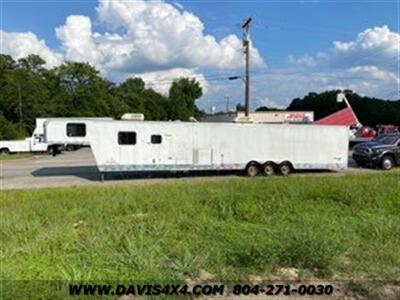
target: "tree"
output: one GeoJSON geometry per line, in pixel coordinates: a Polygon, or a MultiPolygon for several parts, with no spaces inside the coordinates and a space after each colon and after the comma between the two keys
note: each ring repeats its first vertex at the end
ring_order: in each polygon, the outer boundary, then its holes
{"type": "Polygon", "coordinates": [[[245,110],[245,109],[244,105],[243,105],[239,103],[236,105],[236,111],[239,112],[244,112],[245,110]]]}
{"type": "Polygon", "coordinates": [[[172,120],[180,120],[184,121],[188,120],[192,116],[197,118],[200,114],[200,110],[196,107],[195,101],[202,96],[202,89],[199,83],[195,79],[181,78],[173,82],[169,91],[169,108],[168,106],[169,118],[172,120]]]}
{"type": "Polygon", "coordinates": [[[86,117],[107,116],[109,112],[108,100],[109,92],[109,83],[99,76],[99,72],[93,67],[86,63],[68,62],[54,69],[56,80],[54,88],[57,92],[53,94],[53,100],[56,102],[62,102],[57,106],[62,110],[57,112],[58,115],[69,116],[86,117]]]}
{"type": "Polygon", "coordinates": [[[24,138],[24,133],[20,132],[15,124],[10,123],[1,113],[0,115],[0,140],[7,140],[20,139],[24,138]]]}
{"type": "Polygon", "coordinates": [[[35,72],[29,67],[28,61],[36,61],[35,66],[38,67],[46,62],[38,57],[34,56],[19,60],[17,63],[7,56],[1,56],[0,61],[0,66],[1,70],[0,81],[1,88],[0,95],[0,105],[3,116],[12,123],[18,123],[20,132],[31,132],[35,125],[35,117],[42,115],[46,106],[42,104],[48,101],[48,93],[42,75],[35,72]]]}
{"type": "Polygon", "coordinates": [[[0,54],[0,76],[4,75],[4,72],[7,70],[11,70],[16,68],[16,63],[10,55],[0,54]]]}
{"type": "Polygon", "coordinates": [[[146,89],[142,94],[144,105],[144,114],[146,120],[168,120],[168,99],[164,96],[156,92],[152,89],[146,89]]]}
{"type": "Polygon", "coordinates": [[[40,73],[45,71],[44,65],[46,64],[45,60],[43,60],[40,56],[33,54],[31,54],[24,58],[18,59],[18,63],[20,67],[25,69],[28,71],[36,73],[40,73]]]}
{"type": "Polygon", "coordinates": [[[144,113],[145,109],[144,104],[144,100],[142,96],[145,89],[145,85],[144,81],[140,78],[129,78],[118,86],[115,90],[115,97],[119,107],[116,107],[115,110],[121,115],[128,112],[135,113],[144,113]]]}

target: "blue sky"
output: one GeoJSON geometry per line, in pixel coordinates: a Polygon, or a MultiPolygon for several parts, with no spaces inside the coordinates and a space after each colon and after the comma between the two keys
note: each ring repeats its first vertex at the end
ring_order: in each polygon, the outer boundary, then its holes
{"type": "MultiPolygon", "coordinates": [[[[301,97],[311,90],[319,91],[334,87],[352,88],[362,94],[398,99],[399,81],[399,52],[395,48],[399,43],[399,1],[178,1],[166,1],[175,8],[174,24],[197,28],[199,24],[185,17],[186,12],[195,17],[205,28],[193,48],[203,59],[191,61],[190,57],[181,59],[165,54],[166,60],[155,62],[156,51],[151,58],[145,53],[120,63],[117,52],[112,65],[110,58],[105,59],[104,54],[97,53],[98,60],[81,53],[72,39],[82,39],[77,32],[68,30],[86,22],[85,19],[76,20],[67,26],[67,17],[78,15],[88,17],[92,34],[98,32],[101,36],[78,47],[89,47],[93,51],[101,48],[106,33],[124,36],[124,41],[135,43],[140,34],[134,30],[135,24],[148,24],[147,33],[151,32],[154,36],[167,35],[166,41],[171,41],[172,45],[183,45],[173,50],[178,52],[187,45],[186,37],[180,37],[178,32],[171,35],[161,30],[163,20],[153,21],[152,16],[137,15],[137,8],[142,1],[123,1],[125,8],[102,5],[102,16],[96,8],[100,6],[99,1],[2,1],[2,19],[1,28],[3,32],[19,34],[32,32],[38,41],[32,38],[30,43],[44,43],[48,50],[33,45],[31,51],[42,51],[54,53],[54,61],[69,59],[88,61],[99,67],[107,78],[118,81],[134,75],[146,73],[145,77],[154,87],[163,80],[160,90],[167,88],[166,80],[172,76],[194,74],[203,80],[206,92],[199,105],[205,108],[216,106],[218,110],[224,107],[224,96],[231,96],[234,103],[242,101],[243,88],[239,82],[228,82],[218,79],[228,74],[242,74],[240,46],[231,61],[221,62],[231,51],[220,44],[207,47],[201,52],[202,43],[207,43],[202,38],[208,35],[214,37],[218,43],[229,35],[234,35],[240,39],[242,34],[239,25],[247,16],[253,16],[252,41],[257,51],[253,66],[254,78],[252,86],[252,99],[254,108],[260,105],[285,106],[296,96],[301,97]],[[217,51],[221,58],[205,63],[207,52],[217,51]],[[124,10],[132,9],[132,24],[123,18],[124,10]],[[55,29],[61,27],[65,28],[57,36],[55,29]],[[335,41],[346,43],[335,47],[335,41]],[[183,44],[172,43],[175,38],[183,44]],[[371,31],[359,37],[366,29],[371,31]],[[343,74],[354,77],[348,80],[343,74]],[[308,78],[313,79],[305,84],[308,78]]],[[[17,57],[26,53],[22,50],[16,51],[23,43],[21,35],[5,35],[2,40],[2,51],[17,57]]],[[[148,45],[158,50],[170,47],[167,42],[152,40],[148,45]]],[[[239,45],[235,39],[229,42],[233,49],[239,45]]],[[[159,12],[166,8],[160,5],[159,12]]]]}

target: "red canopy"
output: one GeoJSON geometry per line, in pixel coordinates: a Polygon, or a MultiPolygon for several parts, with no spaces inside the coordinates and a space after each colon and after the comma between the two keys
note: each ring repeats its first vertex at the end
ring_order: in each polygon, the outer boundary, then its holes
{"type": "Polygon", "coordinates": [[[337,112],[327,116],[314,122],[314,124],[323,125],[339,125],[350,126],[356,124],[358,124],[358,121],[354,113],[351,108],[347,107],[337,112]]]}

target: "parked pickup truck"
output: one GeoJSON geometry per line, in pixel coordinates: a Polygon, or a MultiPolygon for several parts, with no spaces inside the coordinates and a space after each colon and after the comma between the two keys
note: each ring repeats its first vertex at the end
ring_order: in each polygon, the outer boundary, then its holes
{"type": "Polygon", "coordinates": [[[359,144],[354,147],[353,155],[352,156],[356,163],[361,166],[365,166],[370,165],[381,168],[385,170],[390,170],[395,166],[400,164],[400,134],[388,134],[386,135],[381,135],[369,142],[359,144]]]}
{"type": "Polygon", "coordinates": [[[48,145],[40,140],[40,137],[33,136],[33,137],[22,140],[0,141],[0,154],[5,154],[21,152],[47,152],[49,149],[48,145]]]}

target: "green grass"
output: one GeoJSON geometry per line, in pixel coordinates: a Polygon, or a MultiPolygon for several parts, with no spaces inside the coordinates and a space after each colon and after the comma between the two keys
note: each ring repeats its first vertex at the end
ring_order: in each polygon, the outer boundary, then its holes
{"type": "Polygon", "coordinates": [[[0,161],[14,160],[30,158],[34,155],[30,153],[16,153],[14,154],[0,155],[0,161]]]}
{"type": "Polygon", "coordinates": [[[316,276],[322,278],[351,278],[400,280],[400,173],[385,174],[275,178],[243,178],[213,181],[181,182],[133,186],[97,187],[15,191],[6,191],[1,193],[1,279],[82,280],[180,280],[197,277],[203,269],[221,280],[246,280],[251,275],[274,273],[280,267],[297,267],[304,276],[316,276]]]}

